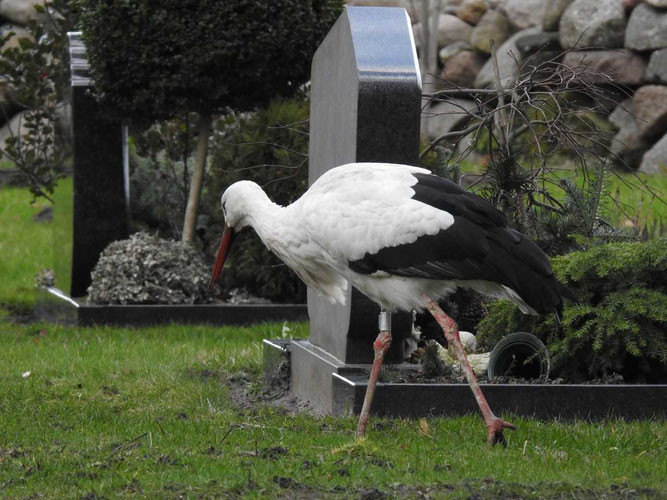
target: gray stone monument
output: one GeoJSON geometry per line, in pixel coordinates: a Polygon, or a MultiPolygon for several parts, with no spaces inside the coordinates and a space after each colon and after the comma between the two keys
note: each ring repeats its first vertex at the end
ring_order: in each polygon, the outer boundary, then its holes
{"type": "MultiPolygon", "coordinates": [[[[333,167],[352,162],[384,162],[414,164],[418,161],[421,105],[421,81],[410,21],[406,11],[401,8],[347,7],[318,49],[313,59],[311,75],[312,90],[310,124],[309,179],[311,184],[322,174],[333,167]]],[[[333,374],[354,365],[372,363],[373,354],[372,344],[378,333],[378,307],[355,290],[349,290],[346,306],[334,305],[308,290],[308,308],[310,320],[310,340],[294,342],[292,346],[292,390],[299,397],[307,400],[323,413],[336,412],[339,405],[331,387],[333,374]]],[[[388,355],[388,361],[402,359],[402,338],[406,338],[410,331],[411,317],[405,313],[393,317],[393,336],[395,340],[388,355]]]]}
{"type": "Polygon", "coordinates": [[[79,33],[68,33],[70,45],[71,86],[69,100],[69,135],[66,146],[70,148],[73,179],[73,192],[58,196],[54,205],[54,267],[56,280],[55,287],[70,297],[84,296],[90,283],[90,274],[104,248],[113,241],[127,238],[128,228],[124,179],[121,124],[108,121],[101,113],[99,107],[92,94],[85,49],[79,33]]]}

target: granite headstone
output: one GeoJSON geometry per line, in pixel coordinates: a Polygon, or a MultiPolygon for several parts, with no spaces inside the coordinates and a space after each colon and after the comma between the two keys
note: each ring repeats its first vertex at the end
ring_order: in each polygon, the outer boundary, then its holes
{"type": "Polygon", "coordinates": [[[106,119],[92,93],[85,48],[79,32],[69,32],[71,81],[69,96],[68,130],[69,134],[65,145],[70,148],[73,179],[73,192],[62,189],[54,204],[54,266],[57,289],[72,297],[84,296],[91,280],[90,274],[104,248],[113,241],[127,238],[128,228],[124,182],[121,124],[112,122],[106,119]]]}

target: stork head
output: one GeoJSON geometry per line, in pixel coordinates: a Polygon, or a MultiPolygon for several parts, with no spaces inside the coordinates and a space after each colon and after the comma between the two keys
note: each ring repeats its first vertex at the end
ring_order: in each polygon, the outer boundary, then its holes
{"type": "Polygon", "coordinates": [[[209,285],[209,294],[220,276],[226,259],[233,242],[239,231],[249,224],[249,217],[251,209],[252,200],[257,198],[258,191],[265,197],[266,196],[262,190],[256,183],[249,181],[239,181],[228,187],[223,194],[221,200],[221,206],[225,223],[220,244],[209,285]]]}

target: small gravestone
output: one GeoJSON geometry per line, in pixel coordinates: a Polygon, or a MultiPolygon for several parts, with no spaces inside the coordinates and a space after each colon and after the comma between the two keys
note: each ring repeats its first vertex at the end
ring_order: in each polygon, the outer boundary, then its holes
{"type": "Polygon", "coordinates": [[[54,206],[54,267],[56,288],[70,297],[84,296],[91,281],[90,274],[104,248],[113,241],[128,238],[128,226],[124,180],[121,124],[110,122],[103,116],[92,94],[85,48],[79,33],[69,33],[71,84],[69,91],[69,133],[65,146],[71,151],[71,168],[73,176],[73,191],[59,189],[54,206]]]}
{"type": "MultiPolygon", "coordinates": [[[[410,21],[404,8],[347,7],[318,49],[312,62],[309,168],[310,184],[332,167],[353,162],[380,162],[416,164],[419,152],[419,132],[421,108],[421,81],[410,21]]],[[[294,342],[292,348],[292,390],[298,396],[309,401],[320,411],[330,413],[336,405],[332,391],[332,374],[354,364],[373,362],[372,344],[378,333],[379,307],[355,290],[349,290],[346,306],[334,305],[309,289],[308,294],[308,309],[310,320],[310,337],[308,341],[294,342]]],[[[389,361],[402,360],[404,338],[410,333],[411,317],[407,314],[395,314],[393,320],[393,346],[387,357],[389,361]]]]}

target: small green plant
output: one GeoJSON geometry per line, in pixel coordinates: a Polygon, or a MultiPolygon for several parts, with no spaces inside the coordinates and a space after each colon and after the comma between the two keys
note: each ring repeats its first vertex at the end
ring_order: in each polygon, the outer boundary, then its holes
{"type": "Polygon", "coordinates": [[[90,302],[102,304],[186,304],[201,303],[209,301],[207,292],[210,270],[196,250],[189,244],[159,239],[146,233],[136,233],[127,240],[118,241],[111,244],[105,249],[91,275],[92,283],[88,290],[90,302]]]}
{"type": "Polygon", "coordinates": [[[552,358],[555,376],[561,376],[573,381],[609,376],[615,373],[622,374],[626,380],[646,381],[663,379],[667,373],[667,244],[667,238],[658,238],[647,242],[611,243],[557,257],[553,261],[554,272],[578,297],[578,303],[566,303],[561,323],[553,316],[534,317],[523,315],[508,302],[500,301],[490,305],[488,316],[478,325],[478,332],[487,345],[493,344],[503,336],[514,331],[527,331],[535,333],[548,345],[552,358]]]}

